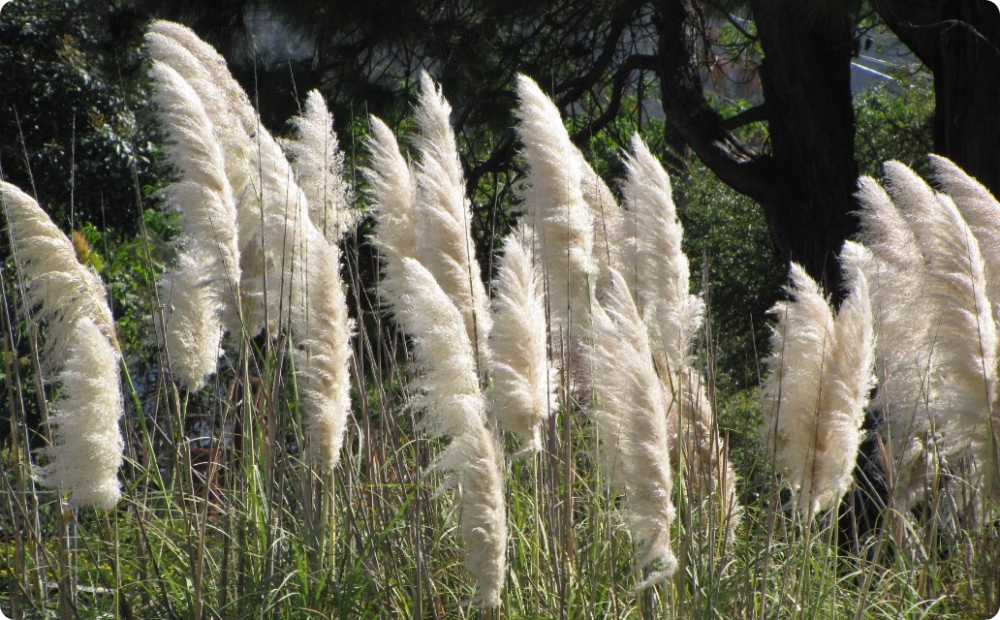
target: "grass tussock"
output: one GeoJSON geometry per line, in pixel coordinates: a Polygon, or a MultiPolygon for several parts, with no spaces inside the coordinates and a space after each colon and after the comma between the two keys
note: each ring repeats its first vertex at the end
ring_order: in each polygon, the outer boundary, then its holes
{"type": "Polygon", "coordinates": [[[176,241],[162,252],[148,229],[134,258],[145,287],[134,292],[148,316],[112,315],[102,279],[29,196],[0,182],[12,256],[2,275],[0,362],[9,427],[1,441],[0,608],[14,618],[758,618],[981,618],[1000,608],[997,518],[997,329],[991,303],[1000,260],[993,230],[1000,204],[948,161],[931,160],[942,195],[897,163],[886,165],[886,190],[871,178],[860,181],[861,235],[840,254],[849,290],[836,310],[806,272],[793,265],[787,300],[777,305],[761,394],[721,395],[712,380],[722,342],[713,340],[711,308],[693,283],[668,175],[638,135],[624,158],[625,178],[617,197],[572,144],[556,107],[529,77],[518,79],[517,129],[525,165],[520,222],[503,242],[494,272],[475,260],[470,208],[444,92],[427,76],[422,77],[413,132],[400,143],[388,125],[373,117],[357,156],[362,166],[357,189],[321,96],[309,93],[288,141],[270,135],[218,54],[182,25],[156,21],[146,36],[171,179],[161,194],[176,241]],[[749,421],[761,417],[763,449],[730,459],[731,436],[756,437],[749,421]],[[149,340],[118,343],[114,320],[149,325],[149,340]],[[746,409],[740,427],[719,428],[724,398],[746,409]]]}

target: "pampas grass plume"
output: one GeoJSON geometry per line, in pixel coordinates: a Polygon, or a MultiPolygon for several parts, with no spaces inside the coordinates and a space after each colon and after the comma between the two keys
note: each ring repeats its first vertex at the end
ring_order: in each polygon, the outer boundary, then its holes
{"type": "Polygon", "coordinates": [[[488,296],[482,279],[471,229],[471,214],[469,202],[465,196],[465,183],[455,137],[450,124],[451,107],[427,73],[420,74],[420,92],[415,115],[419,132],[414,141],[420,156],[416,171],[418,189],[416,209],[422,232],[422,242],[418,250],[418,256],[463,315],[467,333],[483,363],[487,359],[486,344],[492,325],[488,296]]]}
{"type": "Polygon", "coordinates": [[[123,412],[119,373],[119,355],[112,316],[106,300],[103,283],[95,272],[78,262],[72,242],[55,225],[33,199],[11,184],[0,181],[0,197],[5,208],[13,252],[20,272],[25,276],[26,305],[34,311],[34,318],[45,327],[44,361],[64,388],[63,399],[54,404],[50,420],[54,428],[54,442],[45,452],[52,461],[39,472],[39,481],[69,494],[70,503],[76,507],[91,506],[108,509],[116,504],[121,494],[117,473],[122,462],[123,442],[118,424],[123,412]]]}
{"type": "Polygon", "coordinates": [[[556,376],[548,360],[545,303],[541,275],[536,269],[533,257],[533,230],[522,224],[514,229],[505,239],[495,282],[495,308],[494,327],[490,339],[492,358],[491,412],[501,427],[518,435],[522,442],[522,452],[541,451],[541,428],[555,404],[556,376]]]}
{"type": "Polygon", "coordinates": [[[352,193],[350,185],[344,178],[344,156],[333,128],[333,118],[322,95],[316,89],[308,93],[302,115],[294,117],[291,122],[297,134],[295,139],[284,141],[284,145],[291,157],[296,180],[308,200],[310,216],[315,226],[322,231],[329,242],[334,243],[356,225],[359,213],[351,209],[352,193]]]}
{"type": "MultiPolygon", "coordinates": [[[[872,381],[873,335],[867,283],[859,269],[852,269],[845,275],[851,289],[836,319],[817,285],[799,265],[792,263],[791,270],[790,300],[778,303],[770,312],[778,318],[772,329],[772,354],[765,360],[770,373],[762,389],[764,423],[762,427],[769,455],[773,457],[776,467],[797,494],[797,506],[807,520],[836,505],[849,488],[860,442],[860,428],[864,415],[863,410],[872,381]]],[[[862,251],[849,243],[844,252],[849,254],[862,251]]]]}
{"type": "Polygon", "coordinates": [[[414,258],[403,258],[400,265],[403,273],[402,294],[394,305],[398,317],[415,341],[415,356],[418,368],[420,395],[416,400],[426,413],[422,425],[433,436],[449,436],[453,439],[432,467],[446,472],[460,492],[461,532],[467,555],[467,567],[478,582],[474,603],[486,607],[497,606],[503,585],[506,562],[507,528],[499,452],[486,420],[486,404],[479,386],[476,361],[461,314],[428,270],[414,258]]]}
{"type": "Polygon", "coordinates": [[[593,313],[591,361],[593,368],[593,385],[597,406],[591,412],[601,431],[601,454],[613,484],[624,492],[626,521],[638,547],[636,564],[641,567],[654,567],[653,573],[636,587],[640,589],[672,576],[678,564],[670,546],[670,526],[675,513],[671,498],[672,489],[665,396],[653,366],[648,336],[625,282],[619,273],[612,271],[609,291],[604,307],[595,303],[593,313]]]}
{"type": "Polygon", "coordinates": [[[583,196],[580,156],[570,139],[555,105],[530,77],[519,75],[517,81],[518,106],[515,113],[519,121],[516,130],[523,144],[522,153],[528,168],[527,187],[523,194],[528,213],[528,221],[535,229],[551,312],[551,329],[571,341],[581,341],[585,335],[596,270],[593,259],[593,216],[583,196]]]}

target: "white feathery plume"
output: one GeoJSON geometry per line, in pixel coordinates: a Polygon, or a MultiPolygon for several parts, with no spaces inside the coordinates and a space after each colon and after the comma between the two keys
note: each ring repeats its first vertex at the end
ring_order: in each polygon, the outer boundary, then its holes
{"type": "Polygon", "coordinates": [[[416,119],[419,133],[413,141],[420,155],[416,170],[416,180],[418,188],[416,209],[423,236],[417,255],[462,314],[470,340],[474,345],[482,363],[489,358],[486,345],[492,325],[488,295],[484,286],[472,236],[470,204],[465,195],[465,182],[454,133],[450,123],[451,106],[426,72],[420,74],[420,92],[416,109],[416,119]]]}
{"type": "Polygon", "coordinates": [[[180,73],[201,100],[225,155],[225,172],[237,200],[237,229],[230,239],[239,239],[241,290],[248,311],[244,316],[248,332],[254,336],[266,327],[273,333],[280,325],[291,328],[297,375],[303,395],[305,422],[313,458],[328,470],[336,466],[350,407],[348,385],[351,327],[339,271],[339,249],[328,242],[309,219],[309,203],[277,141],[260,124],[246,94],[231,75],[222,56],[183,25],[160,21],[153,23],[146,38],[150,54],[180,73]]]}
{"type": "Polygon", "coordinates": [[[617,271],[611,271],[612,282],[602,306],[596,302],[593,307],[590,359],[593,369],[592,381],[597,405],[591,412],[601,432],[601,454],[612,483],[624,493],[626,521],[638,547],[637,562],[638,567],[653,567],[653,571],[636,589],[641,589],[671,576],[678,566],[670,544],[670,526],[675,514],[671,499],[672,481],[668,443],[667,414],[662,385],[654,370],[648,335],[623,278],[617,271]]]}
{"type": "MultiPolygon", "coordinates": [[[[147,51],[152,60],[168,65],[184,78],[196,92],[211,123],[224,152],[227,175],[234,193],[238,193],[243,189],[248,165],[248,155],[244,150],[249,144],[248,137],[253,134],[246,131],[237,111],[237,107],[222,88],[219,69],[225,69],[225,64],[217,65],[213,60],[214,72],[191,49],[206,46],[186,27],[171,22],[154,21],[144,37],[147,51]],[[193,44],[192,40],[197,40],[199,44],[193,44]]],[[[242,111],[255,119],[255,114],[251,108],[242,111]]],[[[249,107],[249,101],[243,101],[245,105],[249,107]]]]}
{"type": "Polygon", "coordinates": [[[533,255],[533,230],[521,223],[506,237],[495,280],[495,312],[490,342],[492,353],[490,368],[493,379],[490,395],[492,416],[501,427],[518,435],[522,442],[522,453],[541,451],[541,429],[556,404],[557,379],[548,358],[545,304],[541,275],[536,268],[533,255]]]}
{"type": "Polygon", "coordinates": [[[52,460],[39,474],[40,481],[68,493],[71,505],[112,508],[121,496],[117,473],[122,461],[123,441],[118,424],[124,410],[119,379],[119,357],[113,319],[107,302],[103,282],[93,270],[79,263],[71,241],[61,232],[32,198],[13,185],[0,181],[0,197],[5,208],[12,249],[19,270],[25,277],[26,306],[33,310],[36,320],[45,327],[44,360],[65,390],[63,399],[54,404],[50,420],[54,428],[53,445],[44,451],[52,460]]]}
{"type": "Polygon", "coordinates": [[[322,231],[329,242],[334,243],[357,224],[358,212],[350,209],[352,189],[344,177],[344,156],[333,128],[333,118],[322,95],[316,89],[308,93],[302,115],[294,117],[291,122],[296,130],[297,138],[282,142],[292,158],[292,164],[297,183],[305,194],[310,206],[310,216],[315,226],[322,231]]]}
{"type": "Polygon", "coordinates": [[[39,472],[39,482],[69,493],[70,504],[76,507],[114,508],[121,496],[121,487],[116,475],[123,461],[124,442],[119,427],[124,408],[120,387],[119,354],[91,317],[82,316],[74,323],[68,347],[64,352],[65,361],[55,378],[64,388],[64,396],[53,404],[50,419],[54,432],[54,445],[43,451],[53,460],[39,472]]]}
{"type": "Polygon", "coordinates": [[[863,176],[858,182],[860,232],[857,237],[869,251],[850,254],[845,257],[864,273],[869,284],[874,327],[878,335],[875,351],[875,369],[880,382],[874,400],[883,412],[893,464],[893,495],[905,506],[918,499],[920,490],[925,486],[925,476],[930,456],[925,445],[931,432],[927,410],[929,405],[936,400],[933,346],[928,336],[933,323],[924,285],[924,259],[910,224],[899,211],[886,191],[873,179],[863,176]]]}
{"type": "Polygon", "coordinates": [[[934,180],[955,203],[959,211],[976,238],[984,261],[986,280],[986,296],[995,304],[1000,302],[1000,202],[981,184],[948,159],[935,155],[929,155],[934,180]]]}
{"type": "Polygon", "coordinates": [[[338,465],[351,406],[350,395],[350,359],[352,355],[351,340],[354,322],[349,318],[344,286],[340,273],[340,252],[337,244],[328,242],[319,228],[310,225],[305,227],[307,256],[303,269],[308,293],[306,313],[301,324],[293,326],[294,349],[297,383],[304,404],[305,428],[310,441],[310,458],[328,472],[338,465]]]}
{"type": "MultiPolygon", "coordinates": [[[[379,284],[379,297],[393,309],[399,310],[397,301],[402,294],[403,278],[402,259],[417,257],[419,228],[415,210],[417,187],[413,172],[402,155],[397,141],[391,130],[384,122],[373,116],[371,120],[371,132],[368,144],[371,155],[370,165],[363,172],[369,184],[374,203],[378,226],[375,241],[382,257],[382,278],[379,284]]],[[[397,313],[397,320],[406,321],[405,313],[397,313]]],[[[402,322],[403,331],[410,331],[402,322]]]]}
{"type": "Polygon", "coordinates": [[[764,423],[762,428],[768,452],[776,467],[797,494],[797,507],[810,521],[818,512],[833,508],[849,488],[856,459],[868,390],[871,384],[873,339],[867,284],[862,273],[854,268],[846,277],[850,292],[836,320],[818,286],[798,264],[791,265],[791,285],[786,289],[792,299],[776,304],[771,311],[778,319],[772,330],[772,351],[766,362],[770,373],[762,389],[764,423]]]}
{"type": "Polygon", "coordinates": [[[677,375],[687,366],[688,351],[701,323],[704,306],[703,300],[689,293],[689,264],[681,246],[683,230],[677,218],[669,177],[637,133],[632,140],[632,152],[625,160],[627,175],[623,190],[630,217],[635,218],[635,300],[650,331],[658,364],[665,365],[661,373],[677,375]]]}
{"type": "MultiPolygon", "coordinates": [[[[1000,202],[981,184],[948,159],[935,155],[929,155],[936,182],[954,202],[977,239],[983,259],[986,279],[986,296],[993,304],[994,321],[1000,321],[996,305],[1000,300],[1000,202]]],[[[1000,444],[1000,404],[994,399],[992,406],[990,429],[993,440],[984,442],[978,455],[981,465],[989,469],[989,481],[993,486],[994,496],[1000,489],[1000,454],[997,449],[1000,444]]],[[[1000,394],[996,394],[994,398],[1000,398],[1000,394]]]]}
{"type": "Polygon", "coordinates": [[[91,269],[79,263],[72,243],[31,197],[12,184],[0,181],[0,192],[5,208],[13,252],[20,270],[27,276],[26,291],[27,304],[35,313],[35,318],[47,327],[43,355],[55,361],[68,349],[76,320],[80,317],[90,317],[111,343],[116,343],[114,323],[106,298],[105,287],[98,274],[91,269]]]}
{"type": "Polygon", "coordinates": [[[623,257],[623,248],[625,229],[625,215],[608,186],[586,160],[582,152],[578,152],[582,174],[581,179],[581,188],[584,200],[590,210],[594,225],[593,234],[593,248],[596,273],[596,282],[595,286],[599,296],[610,284],[610,269],[618,270],[629,281],[629,277],[623,257]]]}
{"type": "MultiPolygon", "coordinates": [[[[226,108],[232,113],[234,119],[247,136],[254,136],[259,126],[257,115],[245,92],[232,75],[224,58],[210,45],[198,37],[190,28],[174,22],[159,20],[150,25],[149,32],[171,38],[188,50],[191,55],[207,72],[210,82],[214,84],[228,104],[226,108]]],[[[184,74],[180,67],[174,65],[175,69],[184,74]]],[[[166,62],[165,58],[157,58],[166,62]]],[[[210,103],[206,100],[206,107],[210,103]]]]}
{"type": "MultiPolygon", "coordinates": [[[[169,277],[170,299],[181,310],[176,314],[168,309],[166,324],[168,352],[173,369],[189,388],[196,391],[214,370],[219,351],[218,342],[227,308],[238,308],[240,271],[235,202],[226,174],[222,148],[200,98],[187,81],[169,65],[154,60],[151,72],[155,82],[157,115],[168,136],[167,159],[181,175],[181,181],[165,189],[169,204],[180,212],[179,223],[183,232],[181,253],[186,255],[174,269],[198,270],[169,277]],[[177,349],[170,346],[184,341],[189,345],[177,349]]],[[[235,330],[239,325],[231,323],[227,327],[235,330]]],[[[229,314],[238,318],[238,310],[229,314]]]]}
{"type": "Polygon", "coordinates": [[[480,389],[476,360],[459,311],[428,270],[416,259],[405,257],[401,259],[401,294],[395,304],[397,317],[415,342],[415,357],[418,370],[420,395],[416,400],[426,413],[422,425],[434,437],[451,436],[450,444],[432,466],[447,473],[460,493],[461,534],[467,553],[467,567],[478,582],[473,603],[486,608],[499,605],[506,564],[507,529],[499,447],[487,425],[485,400],[480,389]]]}
{"type": "Polygon", "coordinates": [[[565,128],[557,108],[532,79],[519,74],[517,84],[519,104],[515,112],[518,122],[516,129],[523,146],[522,151],[528,170],[523,198],[527,209],[527,220],[535,230],[551,312],[550,328],[557,341],[570,350],[586,336],[596,269],[593,260],[593,217],[583,196],[580,157],[565,128]]]}
{"type": "Polygon", "coordinates": [[[980,439],[988,427],[990,411],[996,394],[997,329],[986,293],[985,266],[975,237],[951,199],[946,196],[939,196],[910,169],[897,162],[885,164],[888,185],[895,202],[911,225],[925,260],[924,288],[931,320],[928,348],[932,350],[936,361],[935,390],[936,399],[928,406],[929,426],[943,435],[943,452],[946,458],[980,439]]]}

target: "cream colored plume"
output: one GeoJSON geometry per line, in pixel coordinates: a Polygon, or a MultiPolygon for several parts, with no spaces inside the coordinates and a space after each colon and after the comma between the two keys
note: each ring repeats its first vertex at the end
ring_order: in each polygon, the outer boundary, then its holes
{"type": "Polygon", "coordinates": [[[421,72],[416,118],[419,132],[413,141],[420,155],[416,170],[416,180],[418,188],[416,210],[422,236],[417,256],[428,269],[462,314],[468,335],[483,364],[489,358],[486,345],[492,325],[488,296],[482,278],[472,233],[470,204],[465,195],[465,182],[454,133],[450,124],[451,107],[426,72],[421,72]]]}
{"type": "Polygon", "coordinates": [[[62,398],[53,404],[49,420],[54,429],[54,445],[44,451],[52,461],[40,471],[39,480],[43,485],[57,488],[69,494],[69,502],[76,507],[95,507],[108,510],[114,508],[121,496],[121,488],[117,475],[123,460],[124,443],[119,425],[124,409],[120,387],[119,353],[90,317],[82,316],[74,323],[68,348],[63,352],[65,360],[56,376],[64,391],[62,398]]]}
{"type": "MultiPolygon", "coordinates": [[[[371,132],[368,145],[371,156],[370,166],[363,171],[368,182],[373,200],[378,226],[375,242],[380,252],[382,260],[382,276],[378,291],[380,299],[394,309],[402,293],[403,279],[402,262],[404,258],[416,258],[419,241],[419,225],[415,210],[417,187],[413,172],[401,153],[397,140],[387,125],[376,117],[371,117],[371,132]]],[[[396,317],[405,321],[405,314],[400,314],[396,317]]]]}
{"type": "Polygon", "coordinates": [[[527,211],[527,221],[535,230],[550,309],[553,341],[565,343],[564,352],[573,350],[573,343],[582,341],[587,330],[596,269],[593,259],[593,216],[583,196],[580,155],[570,140],[556,106],[530,78],[520,74],[517,83],[519,104],[515,112],[518,122],[516,129],[523,146],[522,152],[527,168],[526,187],[522,195],[527,211]]]}
{"type": "Polygon", "coordinates": [[[79,263],[71,241],[58,228],[32,198],[10,183],[0,181],[0,192],[6,212],[9,232],[12,238],[12,248],[18,267],[27,278],[25,289],[27,304],[32,310],[37,321],[46,325],[44,355],[56,361],[69,346],[76,321],[81,317],[91,318],[111,344],[116,342],[114,323],[106,298],[105,287],[99,276],[91,269],[79,263]]]}
{"type": "MultiPolygon", "coordinates": [[[[340,271],[339,251],[310,220],[310,204],[278,142],[257,123],[256,112],[217,52],[182,25],[156,21],[147,35],[147,45],[152,55],[177,71],[193,89],[187,96],[202,102],[209,120],[215,124],[216,141],[225,154],[225,173],[236,195],[236,226],[230,237],[234,245],[239,238],[239,269],[241,293],[248,311],[243,316],[249,335],[255,335],[266,328],[273,336],[280,327],[290,329],[310,451],[314,460],[329,471],[337,464],[350,409],[349,370],[351,326],[340,271]]],[[[323,127],[299,126],[301,139],[311,147],[330,137],[319,135],[330,130],[324,105],[311,96],[305,119],[323,127]]],[[[314,171],[333,187],[347,187],[333,166],[314,171]]],[[[303,153],[298,161],[298,173],[312,180],[305,166],[315,162],[303,153]]],[[[326,152],[317,155],[320,165],[330,153],[326,152]]],[[[218,166],[213,169],[213,178],[219,179],[218,166]]],[[[180,303],[194,303],[193,296],[180,303]]],[[[206,347],[207,338],[196,339],[206,347]]]]}
{"type": "Polygon", "coordinates": [[[977,240],[983,260],[986,279],[986,297],[995,304],[1000,303],[1000,202],[981,184],[948,159],[931,154],[929,158],[933,171],[933,179],[940,187],[955,203],[959,211],[977,240]]]}
{"type": "Polygon", "coordinates": [[[40,471],[41,483],[67,493],[73,506],[113,507],[121,496],[117,473],[122,461],[123,441],[118,424],[123,412],[119,372],[119,357],[114,325],[102,281],[94,271],[78,262],[72,243],[55,225],[33,199],[11,184],[0,181],[0,197],[5,208],[12,249],[18,269],[24,278],[25,303],[44,330],[43,361],[64,388],[64,398],[53,404],[51,420],[54,430],[54,444],[45,451],[51,462],[40,471]]]}
{"type": "Polygon", "coordinates": [[[582,174],[581,179],[581,186],[583,197],[590,211],[593,222],[593,248],[596,273],[595,288],[599,297],[610,284],[610,270],[614,269],[620,272],[627,281],[631,279],[624,260],[623,249],[625,241],[625,214],[607,185],[586,160],[582,152],[578,152],[582,174]]]}
{"type": "Polygon", "coordinates": [[[931,432],[927,411],[930,404],[937,400],[933,344],[928,335],[933,326],[924,280],[924,259],[909,222],[905,219],[884,189],[872,179],[864,177],[859,181],[860,231],[858,238],[869,251],[850,254],[846,258],[864,273],[869,283],[874,329],[877,334],[875,367],[879,382],[875,400],[884,415],[892,461],[894,495],[904,506],[915,500],[926,481],[923,473],[930,458],[925,446],[931,432]]]}
{"type": "Polygon", "coordinates": [[[350,390],[351,383],[350,366],[353,321],[349,318],[344,285],[340,273],[340,251],[336,244],[328,242],[320,230],[309,225],[306,229],[308,255],[302,267],[308,292],[306,312],[301,323],[293,326],[294,350],[297,385],[304,404],[305,428],[310,441],[309,450],[311,459],[327,471],[332,471],[339,463],[345,432],[351,409],[350,390]]]}
{"type": "MultiPolygon", "coordinates": [[[[850,487],[861,436],[860,432],[868,390],[872,384],[873,334],[867,283],[860,270],[852,269],[845,275],[849,293],[836,319],[817,285],[798,264],[791,265],[791,285],[787,290],[792,299],[776,304],[771,311],[778,319],[772,330],[772,352],[765,361],[770,372],[762,389],[764,423],[762,427],[768,456],[774,460],[775,467],[797,494],[797,507],[809,521],[818,513],[834,507],[850,487]]],[[[860,251],[854,246],[847,246],[846,253],[860,251]]]]}
{"type": "Polygon", "coordinates": [[[350,208],[353,190],[344,177],[344,156],[333,128],[333,118],[322,95],[316,89],[308,93],[302,115],[294,117],[291,121],[296,131],[296,138],[282,142],[290,155],[297,183],[302,189],[310,206],[310,216],[315,226],[322,231],[329,243],[335,243],[357,224],[358,212],[350,208]]]}
{"type": "Polygon", "coordinates": [[[932,349],[936,365],[934,393],[936,398],[922,413],[928,416],[926,426],[944,436],[941,448],[946,457],[983,439],[988,427],[991,407],[995,400],[998,335],[991,305],[986,296],[985,266],[975,237],[951,199],[934,193],[916,174],[898,162],[890,162],[885,165],[888,186],[895,202],[910,223],[924,258],[925,270],[922,284],[931,323],[927,346],[932,349]]]}
{"type": "Polygon", "coordinates": [[[612,482],[624,495],[626,520],[637,545],[637,565],[643,568],[649,567],[654,570],[637,588],[643,588],[670,577],[676,569],[677,562],[670,545],[670,526],[675,514],[672,499],[672,475],[669,454],[666,402],[660,381],[653,366],[648,335],[624,280],[618,272],[611,271],[611,284],[603,304],[594,304],[590,361],[593,368],[592,381],[596,405],[591,412],[601,432],[601,455],[612,482]]]}
{"type": "Polygon", "coordinates": [[[680,374],[687,364],[688,352],[701,323],[704,305],[701,299],[689,293],[689,264],[681,246],[683,230],[677,218],[669,177],[637,133],[632,140],[632,154],[625,159],[627,175],[623,190],[630,217],[635,219],[635,280],[633,284],[636,303],[650,331],[654,355],[663,376],[680,374]]]}
{"type": "Polygon", "coordinates": [[[533,231],[523,224],[514,228],[505,240],[494,284],[495,294],[494,327],[490,337],[492,356],[490,367],[493,380],[490,393],[492,415],[501,427],[518,435],[521,441],[523,453],[540,451],[542,426],[556,406],[557,379],[548,358],[545,304],[541,275],[536,268],[533,253],[533,231]]]}
{"type": "Polygon", "coordinates": [[[173,275],[170,270],[164,283],[171,290],[162,292],[169,298],[165,328],[169,359],[173,370],[189,389],[197,390],[214,370],[220,350],[218,343],[229,307],[229,329],[238,330],[240,269],[235,201],[226,174],[222,148],[200,98],[187,81],[168,65],[155,61],[151,71],[155,85],[156,115],[168,137],[167,150],[168,160],[181,176],[181,180],[165,190],[169,205],[179,211],[182,234],[179,242],[182,257],[174,269],[186,272],[173,275]]]}
{"type": "MultiPolygon", "coordinates": [[[[214,84],[228,105],[226,107],[239,127],[248,136],[253,136],[259,127],[257,115],[245,92],[232,75],[224,58],[210,45],[198,37],[190,28],[174,22],[159,20],[151,24],[148,32],[172,39],[185,48],[193,58],[207,73],[210,82],[214,84]]],[[[192,79],[178,66],[173,67],[188,79],[192,79]]],[[[159,57],[154,52],[154,58],[172,64],[168,59],[159,57]]]]}
{"type": "Polygon", "coordinates": [[[426,412],[422,425],[433,436],[451,436],[451,442],[432,467],[445,471],[460,493],[461,532],[467,555],[467,567],[478,582],[474,603],[485,608],[499,605],[506,564],[507,530],[499,448],[487,425],[485,400],[480,389],[475,355],[465,330],[461,314],[427,269],[414,258],[402,258],[401,263],[402,277],[401,296],[393,303],[399,322],[414,339],[420,394],[415,401],[426,412]]]}

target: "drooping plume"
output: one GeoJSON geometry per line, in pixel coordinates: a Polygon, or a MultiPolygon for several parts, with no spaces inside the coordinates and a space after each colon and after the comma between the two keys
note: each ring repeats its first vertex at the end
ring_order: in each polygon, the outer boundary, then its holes
{"type": "Polygon", "coordinates": [[[541,428],[555,404],[556,377],[548,359],[545,305],[541,276],[536,267],[533,254],[533,230],[521,224],[506,237],[497,269],[494,326],[490,339],[492,354],[491,366],[493,382],[490,394],[492,414],[501,427],[518,435],[522,443],[522,452],[541,450],[541,428]]]}
{"type": "MultiPolygon", "coordinates": [[[[165,189],[168,204],[180,213],[179,223],[183,233],[180,240],[181,258],[166,280],[170,290],[163,291],[168,302],[166,325],[168,353],[173,370],[189,389],[199,389],[214,370],[227,308],[238,309],[240,270],[235,201],[226,174],[222,148],[199,96],[186,80],[169,65],[154,61],[152,69],[156,92],[157,117],[168,136],[167,151],[168,160],[180,174],[181,180],[165,189]]],[[[235,321],[227,325],[231,329],[239,329],[235,321]]]]}
{"type": "Polygon", "coordinates": [[[517,85],[519,104],[515,112],[519,122],[516,129],[523,146],[522,151],[528,170],[523,198],[527,209],[527,221],[535,230],[550,307],[553,341],[569,344],[583,340],[589,321],[590,306],[596,269],[593,260],[593,217],[584,198],[581,186],[582,175],[578,152],[570,140],[556,106],[529,77],[519,75],[517,85]]]}
{"type": "Polygon", "coordinates": [[[506,563],[507,530],[502,476],[500,466],[500,451],[487,425],[485,400],[480,389],[476,360],[461,314],[427,269],[416,259],[402,258],[401,263],[402,279],[399,298],[394,305],[398,321],[414,339],[420,394],[416,401],[426,413],[422,425],[433,437],[449,436],[452,440],[433,466],[447,474],[459,493],[462,538],[467,554],[467,567],[478,582],[474,603],[485,608],[499,605],[506,563]]]}
{"type": "Polygon", "coordinates": [[[45,451],[51,462],[40,472],[40,480],[69,494],[71,505],[112,508],[121,496],[117,473],[122,462],[123,442],[118,424],[123,412],[119,372],[119,356],[114,326],[103,283],[94,271],[79,263],[71,241],[61,232],[32,198],[11,184],[0,181],[0,198],[5,209],[13,254],[24,281],[25,305],[44,329],[43,361],[65,388],[64,398],[54,404],[51,421],[55,429],[53,445],[45,451]]]}
{"type": "Polygon", "coordinates": [[[680,374],[687,364],[688,351],[701,322],[704,305],[701,299],[689,293],[689,264],[681,246],[683,230],[677,218],[669,177],[637,133],[632,140],[632,153],[625,160],[627,175],[623,190],[630,217],[635,219],[635,271],[634,292],[637,305],[650,331],[654,354],[663,374],[680,374]]]}
{"type": "MultiPolygon", "coordinates": [[[[243,323],[252,337],[266,328],[271,336],[286,327],[290,332],[304,406],[303,410],[311,455],[322,466],[331,470],[337,462],[350,407],[348,385],[351,328],[339,267],[339,249],[328,241],[311,221],[309,203],[277,141],[259,123],[248,98],[230,74],[222,57],[185,27],[167,22],[155,22],[147,40],[151,53],[178,71],[192,88],[194,97],[202,100],[225,155],[225,173],[237,198],[235,239],[239,239],[240,286],[244,308],[243,323]]],[[[331,184],[343,184],[342,178],[330,179],[331,184]]],[[[332,174],[328,168],[318,174],[332,174]]]]}
{"type": "Polygon", "coordinates": [[[413,141],[420,155],[416,171],[416,180],[418,188],[416,209],[421,230],[422,241],[417,255],[462,314],[470,340],[476,348],[481,364],[487,360],[486,344],[492,325],[488,296],[482,278],[471,229],[470,205],[465,196],[465,183],[454,133],[450,124],[451,107],[425,71],[420,78],[420,93],[416,110],[416,119],[419,132],[413,141]]]}
{"type": "Polygon", "coordinates": [[[670,545],[670,526],[674,517],[665,396],[662,386],[653,366],[649,338],[624,279],[616,271],[612,271],[610,288],[602,306],[596,303],[593,308],[591,363],[593,367],[593,387],[597,405],[591,412],[601,431],[601,455],[612,482],[624,495],[626,520],[637,545],[637,566],[653,568],[653,572],[638,588],[646,587],[671,576],[677,568],[677,562],[670,545]]]}
{"type": "Polygon", "coordinates": [[[926,469],[929,456],[925,446],[930,430],[927,407],[936,400],[935,391],[933,346],[928,335],[932,323],[924,285],[924,260],[910,225],[882,187],[866,176],[859,181],[860,231],[858,238],[869,251],[846,255],[865,275],[869,283],[874,329],[878,336],[875,351],[875,367],[879,382],[875,400],[885,419],[893,464],[895,496],[905,504],[915,498],[924,481],[922,471],[926,469]]]}
{"type": "MultiPolygon", "coordinates": [[[[770,372],[762,389],[764,423],[762,427],[768,455],[797,495],[797,507],[809,521],[819,512],[832,508],[849,488],[860,442],[860,428],[871,382],[873,335],[867,283],[859,269],[851,269],[846,275],[849,293],[836,319],[817,285],[798,264],[791,265],[791,284],[787,289],[791,299],[777,304],[770,312],[778,318],[772,329],[771,354],[765,361],[770,372]]],[[[847,246],[846,253],[860,251],[854,246],[847,246]]]]}
{"type": "Polygon", "coordinates": [[[312,221],[330,243],[334,243],[357,224],[358,212],[350,208],[352,193],[350,185],[344,177],[344,156],[333,128],[333,117],[319,91],[313,90],[308,93],[302,115],[294,117],[291,121],[296,131],[297,138],[283,142],[291,157],[296,180],[307,198],[312,221]]]}
{"type": "Polygon", "coordinates": [[[943,435],[942,451],[948,456],[982,439],[988,426],[990,412],[996,393],[996,370],[998,335],[990,303],[986,296],[985,266],[975,237],[950,198],[937,195],[914,172],[897,162],[885,164],[887,182],[895,203],[910,223],[925,262],[923,283],[930,320],[927,348],[933,351],[936,369],[934,378],[936,399],[922,411],[929,417],[926,426],[943,435]]]}
{"type": "Polygon", "coordinates": [[[981,184],[948,159],[931,154],[929,158],[933,172],[933,179],[955,203],[959,211],[977,240],[984,263],[984,270],[986,278],[986,297],[994,303],[1000,302],[1000,202],[981,184]]]}
{"type": "MultiPolygon", "coordinates": [[[[406,321],[405,313],[398,312],[397,301],[402,294],[403,278],[402,260],[406,258],[416,258],[418,245],[418,222],[415,211],[417,187],[413,173],[400,151],[397,140],[388,126],[376,117],[371,117],[371,134],[368,145],[371,155],[370,166],[363,171],[369,184],[378,223],[378,232],[375,242],[382,258],[382,278],[379,284],[379,295],[381,300],[389,305],[391,310],[396,310],[397,320],[406,321]]],[[[400,324],[404,331],[410,331],[404,324],[400,324]]]]}

